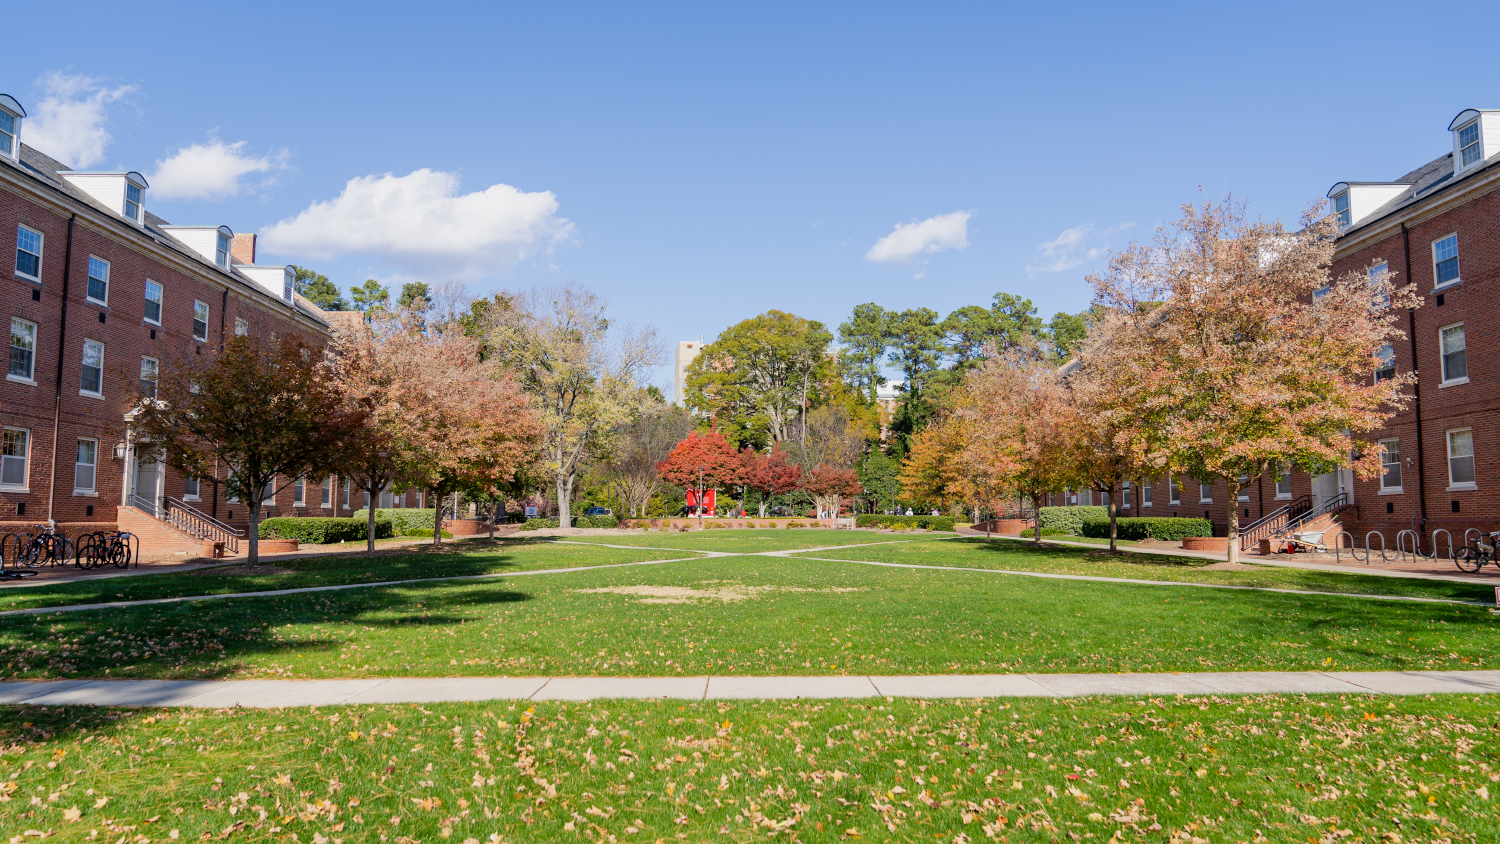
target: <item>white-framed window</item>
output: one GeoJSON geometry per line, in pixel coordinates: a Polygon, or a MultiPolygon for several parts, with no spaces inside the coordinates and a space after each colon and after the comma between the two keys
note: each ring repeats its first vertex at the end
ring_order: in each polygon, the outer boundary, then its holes
{"type": "Polygon", "coordinates": [[[1132,504],[1133,495],[1131,482],[1124,480],[1121,490],[1121,501],[1120,505],[1121,509],[1130,509],[1132,504]]]}
{"type": "Polygon", "coordinates": [[[5,427],[0,435],[0,489],[15,491],[27,491],[29,450],[29,429],[5,427]]]}
{"type": "Polygon", "coordinates": [[[1241,486],[1237,494],[1237,500],[1240,502],[1248,502],[1250,498],[1248,486],[1249,482],[1249,475],[1241,475],[1237,480],[1241,486]]]}
{"type": "Polygon", "coordinates": [[[149,357],[142,357],[140,369],[139,389],[143,397],[150,398],[155,398],[159,371],[159,363],[157,359],[149,357]]]}
{"type": "Polygon", "coordinates": [[[1448,490],[1476,489],[1475,467],[1472,428],[1466,428],[1447,431],[1447,443],[1450,480],[1448,490]]]}
{"type": "Polygon", "coordinates": [[[230,265],[231,249],[229,237],[219,232],[216,239],[216,263],[223,268],[228,269],[230,265]]]}
{"type": "Polygon", "coordinates": [[[201,301],[195,300],[193,314],[193,337],[200,341],[206,341],[208,335],[209,305],[201,301]]]}
{"type": "Polygon", "coordinates": [[[293,482],[293,507],[305,507],[305,487],[306,485],[305,478],[299,477],[293,482]]]}
{"type": "Polygon", "coordinates": [[[126,185],[123,213],[129,219],[138,223],[142,222],[143,191],[141,187],[127,180],[126,185]]]}
{"type": "Polygon", "coordinates": [[[76,448],[74,474],[74,494],[91,494],[95,492],[96,484],[98,443],[97,439],[78,439],[76,448]]]}
{"type": "Polygon", "coordinates": [[[86,395],[97,397],[102,396],[102,375],[104,355],[104,343],[92,340],[84,340],[81,365],[80,393],[86,395]]]}
{"type": "Polygon", "coordinates": [[[1276,477],[1276,500],[1290,499],[1292,495],[1291,466],[1290,462],[1282,462],[1278,468],[1278,473],[1276,477]]]}
{"type": "Polygon", "coordinates": [[[1482,154],[1479,122],[1477,119],[1458,130],[1459,146],[1460,150],[1461,168],[1469,166],[1480,161],[1482,154]]]}
{"type": "Polygon", "coordinates": [[[247,336],[249,325],[247,320],[241,317],[236,317],[234,323],[234,333],[238,336],[247,336]]]}
{"type": "Polygon", "coordinates": [[[1380,492],[1385,493],[1402,491],[1401,457],[1399,439],[1380,440],[1382,474],[1380,478],[1380,492]]]}
{"type": "Polygon", "coordinates": [[[87,300],[107,307],[110,266],[109,262],[91,255],[88,262],[88,274],[86,294],[87,300]]]}
{"type": "Polygon", "coordinates": [[[1110,505],[1110,494],[1106,491],[1102,491],[1100,504],[1106,507],[1110,505]]]}
{"type": "Polygon", "coordinates": [[[1440,348],[1442,359],[1442,386],[1468,383],[1464,324],[1460,323],[1440,329],[1440,348]]]}
{"type": "Polygon", "coordinates": [[[275,491],[275,478],[273,477],[267,481],[262,491],[262,506],[270,506],[274,507],[276,504],[274,497],[275,491]]]}
{"type": "Polygon", "coordinates": [[[370,507],[371,499],[370,494],[367,489],[363,493],[363,509],[367,509],[370,507]]]}
{"type": "Polygon", "coordinates": [[[1143,509],[1152,506],[1152,493],[1154,485],[1154,480],[1148,479],[1142,482],[1141,491],[1141,506],[1143,509]]]}
{"type": "Polygon", "coordinates": [[[1325,285],[1313,292],[1313,298],[1314,302],[1319,300],[1331,292],[1331,285],[1325,285]]]}
{"type": "Polygon", "coordinates": [[[7,380],[34,385],[35,350],[36,346],[36,324],[18,317],[12,317],[10,323],[10,338],[7,380]]]}
{"type": "Polygon", "coordinates": [[[1374,374],[1374,379],[1377,383],[1383,380],[1392,380],[1396,374],[1394,349],[1392,344],[1386,344],[1376,352],[1376,366],[1374,374]]]}
{"type": "Polygon", "coordinates": [[[157,325],[161,325],[161,319],[163,303],[163,289],[161,284],[148,279],[145,283],[144,293],[145,297],[144,317],[147,322],[157,325]]]}
{"type": "Polygon", "coordinates": [[[320,506],[325,509],[331,508],[333,501],[334,478],[330,475],[326,477],[320,486],[320,506]]]}
{"type": "MultiPolygon", "coordinates": [[[[1372,265],[1367,272],[1367,279],[1373,289],[1388,277],[1388,262],[1381,261],[1372,265]]],[[[1384,310],[1389,308],[1391,303],[1389,291],[1384,289],[1380,289],[1372,293],[1372,307],[1377,310],[1384,310]]]]}
{"type": "Polygon", "coordinates": [[[1352,214],[1350,204],[1350,195],[1348,190],[1337,195],[1333,199],[1333,212],[1338,217],[1341,227],[1348,228],[1352,223],[1352,214]]]}
{"type": "Polygon", "coordinates": [[[1460,281],[1459,255],[1456,234],[1451,234],[1432,243],[1434,269],[1435,287],[1443,287],[1460,281]]]}
{"type": "Polygon", "coordinates": [[[388,486],[381,491],[379,501],[379,505],[378,509],[394,509],[394,503],[392,489],[388,486]]]}
{"type": "Polygon", "coordinates": [[[1203,483],[1200,482],[1200,504],[1208,504],[1212,503],[1212,485],[1203,483]]]}
{"type": "Polygon", "coordinates": [[[1169,505],[1175,506],[1180,505],[1181,497],[1181,488],[1176,476],[1169,476],[1168,480],[1169,492],[1169,505]]]}
{"type": "Polygon", "coordinates": [[[189,476],[184,477],[184,501],[191,501],[195,502],[201,500],[201,486],[200,481],[197,477],[189,476]]]}
{"type": "Polygon", "coordinates": [[[345,509],[350,509],[351,489],[352,485],[350,479],[346,477],[342,482],[342,504],[345,509]]]}
{"type": "Polygon", "coordinates": [[[23,225],[18,225],[15,275],[33,281],[40,282],[40,271],[43,248],[43,237],[42,233],[23,225]]]}
{"type": "Polygon", "coordinates": [[[19,115],[13,113],[7,109],[0,108],[0,153],[11,158],[19,158],[19,146],[17,142],[19,115]]]}

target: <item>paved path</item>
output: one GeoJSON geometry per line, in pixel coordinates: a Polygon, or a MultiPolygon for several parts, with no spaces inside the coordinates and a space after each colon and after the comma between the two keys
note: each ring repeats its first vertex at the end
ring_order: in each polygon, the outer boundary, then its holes
{"type": "Polygon", "coordinates": [[[167,681],[161,680],[85,680],[0,683],[0,704],[223,708],[227,707],[272,708],[295,706],[506,700],[679,699],[687,700],[782,699],[1061,697],[1093,695],[1147,695],[1312,694],[1316,693],[1413,695],[1459,693],[1500,695],[1500,671],[1436,671],[1428,672],[1242,672],[1163,674],[1065,674],[777,677],[606,677],[392,678],[316,680],[167,681]]]}

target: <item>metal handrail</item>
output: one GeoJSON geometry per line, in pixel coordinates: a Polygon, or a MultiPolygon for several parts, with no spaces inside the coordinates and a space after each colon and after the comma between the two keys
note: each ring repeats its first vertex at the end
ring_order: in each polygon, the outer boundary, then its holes
{"type": "Polygon", "coordinates": [[[223,542],[227,551],[231,553],[238,553],[238,541],[245,533],[204,513],[175,498],[163,497],[165,513],[162,520],[171,526],[183,532],[205,541],[223,542]]]}
{"type": "Polygon", "coordinates": [[[145,512],[154,517],[159,518],[159,508],[153,498],[145,497],[131,492],[130,499],[130,505],[145,512]]]}
{"type": "Polygon", "coordinates": [[[1243,528],[1239,533],[1241,550],[1245,549],[1277,532],[1281,526],[1303,510],[1311,506],[1309,497],[1304,495],[1275,510],[1243,528]]]}

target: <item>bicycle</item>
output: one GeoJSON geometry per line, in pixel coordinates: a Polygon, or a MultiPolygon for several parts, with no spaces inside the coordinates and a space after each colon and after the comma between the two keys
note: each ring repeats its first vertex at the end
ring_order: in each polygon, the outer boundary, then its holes
{"type": "Polygon", "coordinates": [[[5,537],[4,544],[15,550],[9,555],[14,563],[33,569],[49,564],[54,566],[66,561],[70,555],[71,542],[51,526],[38,524],[33,526],[40,532],[34,533],[27,532],[25,541],[17,534],[11,534],[5,537]]]}
{"type": "Polygon", "coordinates": [[[1486,543],[1482,536],[1476,536],[1467,546],[1457,549],[1454,555],[1454,561],[1457,568],[1461,571],[1472,573],[1480,571],[1486,562],[1493,563],[1500,568],[1500,560],[1496,560],[1496,547],[1500,542],[1500,530],[1487,534],[1490,542],[1486,543]]]}
{"type": "Polygon", "coordinates": [[[82,569],[100,568],[107,564],[119,568],[129,568],[132,562],[139,566],[137,549],[139,542],[137,537],[129,532],[119,531],[107,532],[101,531],[81,536],[78,541],[75,556],[75,565],[82,569]]]}

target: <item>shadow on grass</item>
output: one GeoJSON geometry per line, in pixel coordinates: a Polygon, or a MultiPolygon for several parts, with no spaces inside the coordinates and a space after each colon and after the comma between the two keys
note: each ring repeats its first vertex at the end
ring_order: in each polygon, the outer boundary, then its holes
{"type": "Polygon", "coordinates": [[[1020,540],[1001,538],[991,540],[965,537],[956,543],[979,548],[987,552],[1013,557],[1023,554],[1027,556],[1075,559],[1083,557],[1135,565],[1189,569],[1202,568],[1218,561],[1200,558],[1153,554],[1139,550],[1111,553],[1106,545],[1095,548],[1056,545],[1045,542],[1038,544],[1029,539],[1020,540]]]}

